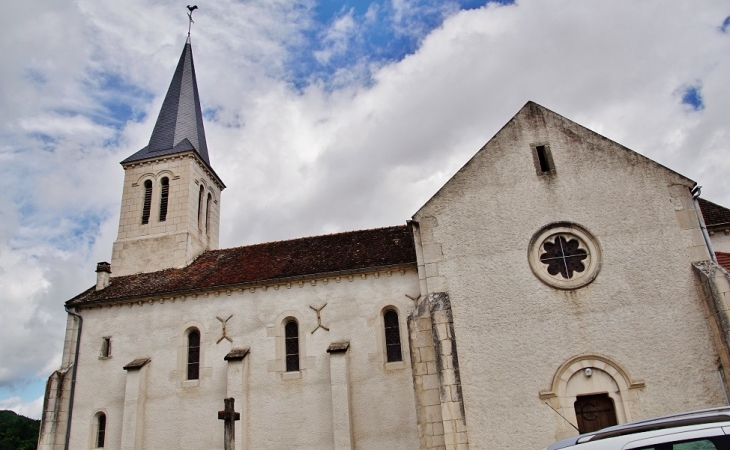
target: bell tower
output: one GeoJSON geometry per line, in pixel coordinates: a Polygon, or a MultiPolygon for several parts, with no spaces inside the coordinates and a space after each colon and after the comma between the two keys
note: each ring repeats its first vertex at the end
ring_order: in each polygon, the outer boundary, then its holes
{"type": "Polygon", "coordinates": [[[186,266],[204,251],[218,248],[221,193],[225,186],[210,164],[195,73],[191,43],[189,34],[164,100],[148,145],[121,162],[125,172],[118,237],[114,244],[111,264],[112,276],[120,276],[186,266]]]}

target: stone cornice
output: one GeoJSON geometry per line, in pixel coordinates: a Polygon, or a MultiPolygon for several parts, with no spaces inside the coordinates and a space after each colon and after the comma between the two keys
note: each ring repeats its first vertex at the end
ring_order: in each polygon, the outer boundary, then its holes
{"type": "Polygon", "coordinates": [[[331,280],[338,284],[344,279],[351,282],[358,277],[364,280],[370,275],[378,279],[381,275],[388,276],[398,273],[403,276],[410,271],[417,273],[416,263],[393,265],[307,275],[294,277],[266,280],[203,288],[157,293],[153,295],[133,296],[121,298],[100,300],[71,306],[78,310],[127,305],[131,307],[136,304],[140,306],[157,302],[162,303],[169,301],[173,303],[178,300],[185,301],[189,298],[196,299],[201,296],[206,298],[212,295],[217,297],[224,293],[228,296],[235,292],[243,293],[247,290],[254,294],[257,290],[266,291],[270,288],[278,290],[282,287],[289,289],[296,285],[301,288],[308,284],[314,286],[319,282],[327,285],[331,280]]]}
{"type": "Polygon", "coordinates": [[[192,158],[198,165],[208,176],[212,180],[213,180],[220,191],[224,190],[226,187],[225,185],[215,171],[203,161],[197,153],[193,150],[189,150],[181,153],[177,153],[169,155],[162,155],[157,157],[125,163],[121,163],[124,169],[150,165],[166,161],[177,159],[192,158]]]}

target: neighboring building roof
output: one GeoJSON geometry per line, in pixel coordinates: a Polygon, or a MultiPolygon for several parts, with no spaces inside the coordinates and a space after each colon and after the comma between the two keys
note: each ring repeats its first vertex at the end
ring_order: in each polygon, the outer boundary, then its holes
{"type": "Polygon", "coordinates": [[[730,271],[730,253],[719,252],[715,252],[716,257],[719,265],[726,269],[726,270],[730,271]]]}
{"type": "Polygon", "coordinates": [[[110,286],[98,291],[93,287],[68,301],[70,306],[200,290],[231,285],[261,283],[271,280],[278,280],[322,274],[332,274],[362,269],[412,264],[416,263],[415,247],[408,226],[399,226],[310,237],[205,252],[187,267],[111,278],[110,286]]]}
{"type": "Polygon", "coordinates": [[[185,45],[162,106],[148,145],[148,146],[121,162],[125,163],[194,150],[209,167],[210,165],[201,109],[193,60],[192,49],[189,38],[185,45]]]}
{"type": "Polygon", "coordinates": [[[721,206],[702,198],[698,198],[699,203],[706,226],[715,226],[719,225],[730,224],[730,209],[721,206]]]}

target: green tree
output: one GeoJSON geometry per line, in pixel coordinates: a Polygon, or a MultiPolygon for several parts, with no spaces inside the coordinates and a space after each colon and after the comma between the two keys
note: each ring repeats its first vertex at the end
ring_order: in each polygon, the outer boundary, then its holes
{"type": "Polygon", "coordinates": [[[0,411],[0,450],[35,450],[37,446],[40,423],[40,420],[35,420],[19,415],[12,411],[0,411]]]}

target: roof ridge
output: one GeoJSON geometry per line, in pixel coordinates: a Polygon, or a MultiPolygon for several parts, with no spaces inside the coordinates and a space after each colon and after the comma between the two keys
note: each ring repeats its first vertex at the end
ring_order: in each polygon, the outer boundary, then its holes
{"type": "Polygon", "coordinates": [[[316,235],[306,236],[295,238],[261,242],[260,243],[237,246],[205,251],[200,255],[220,252],[224,252],[228,250],[251,247],[262,245],[273,244],[287,242],[294,242],[314,238],[334,236],[357,233],[360,232],[365,232],[398,228],[405,228],[408,226],[404,224],[405,225],[396,225],[381,227],[369,228],[357,230],[343,231],[316,235]]]}

